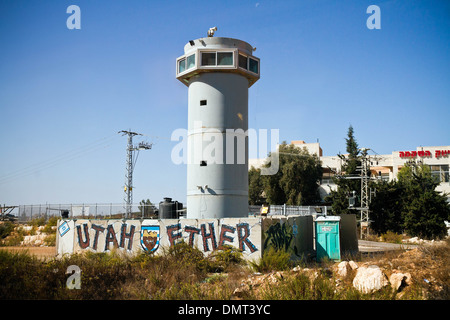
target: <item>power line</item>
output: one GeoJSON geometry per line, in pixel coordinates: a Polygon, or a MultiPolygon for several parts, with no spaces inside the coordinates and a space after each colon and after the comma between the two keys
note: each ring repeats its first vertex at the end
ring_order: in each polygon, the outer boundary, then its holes
{"type": "Polygon", "coordinates": [[[54,167],[63,163],[68,162],[81,157],[87,154],[100,149],[101,148],[107,148],[115,135],[105,137],[88,144],[56,156],[44,161],[39,162],[11,172],[0,177],[0,185],[35,173],[41,171],[54,167]]]}

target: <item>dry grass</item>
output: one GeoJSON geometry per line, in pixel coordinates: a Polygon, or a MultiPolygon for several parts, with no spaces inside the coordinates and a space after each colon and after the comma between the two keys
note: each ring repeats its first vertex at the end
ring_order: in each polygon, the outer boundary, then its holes
{"type": "Polygon", "coordinates": [[[134,257],[123,256],[117,252],[109,253],[94,253],[42,260],[25,252],[11,252],[0,250],[0,299],[176,299],[217,300],[240,299],[323,299],[327,300],[394,299],[449,299],[450,249],[450,239],[440,245],[424,246],[408,251],[394,251],[366,256],[352,257],[360,266],[374,264],[380,266],[387,276],[395,272],[409,272],[414,283],[395,294],[389,286],[375,293],[364,295],[352,287],[352,280],[356,271],[350,271],[345,279],[338,278],[333,271],[336,264],[330,261],[320,263],[303,261],[301,267],[294,271],[287,255],[273,252],[260,261],[253,264],[253,268],[244,262],[240,253],[230,248],[224,251],[218,251],[208,257],[204,257],[200,251],[183,243],[167,250],[160,256],[144,254],[134,257]],[[70,290],[66,288],[67,275],[66,270],[69,265],[78,265],[81,269],[81,290],[70,290]],[[244,283],[247,289],[238,294],[236,289],[243,288],[244,283]],[[254,274],[257,269],[260,273],[254,274]]]}

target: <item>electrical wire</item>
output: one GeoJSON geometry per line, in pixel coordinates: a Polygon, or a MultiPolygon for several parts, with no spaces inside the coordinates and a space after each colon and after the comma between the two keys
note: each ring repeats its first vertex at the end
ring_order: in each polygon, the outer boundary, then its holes
{"type": "Polygon", "coordinates": [[[0,184],[4,184],[11,181],[33,174],[40,171],[46,170],[61,164],[61,163],[68,162],[81,157],[89,153],[102,149],[109,147],[109,143],[117,136],[115,134],[110,136],[102,138],[93,142],[56,156],[48,160],[42,161],[35,164],[30,165],[24,168],[11,172],[0,177],[0,184]]]}

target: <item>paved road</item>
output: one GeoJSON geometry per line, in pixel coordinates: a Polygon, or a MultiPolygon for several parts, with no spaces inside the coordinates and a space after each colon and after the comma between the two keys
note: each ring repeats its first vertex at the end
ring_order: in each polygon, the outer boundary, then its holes
{"type": "Polygon", "coordinates": [[[386,251],[404,249],[413,249],[418,247],[418,245],[404,244],[399,244],[380,242],[368,241],[362,240],[358,240],[358,245],[359,251],[364,252],[371,252],[386,251]]]}

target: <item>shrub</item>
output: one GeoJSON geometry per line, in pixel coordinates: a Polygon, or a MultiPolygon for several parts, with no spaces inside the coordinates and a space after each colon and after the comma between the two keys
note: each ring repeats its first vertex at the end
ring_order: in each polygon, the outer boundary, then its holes
{"type": "Polygon", "coordinates": [[[391,231],[387,231],[387,232],[381,235],[382,240],[386,242],[393,243],[402,244],[402,235],[391,231]]]}
{"type": "Polygon", "coordinates": [[[236,265],[240,265],[244,263],[244,260],[242,256],[242,252],[238,249],[231,246],[225,245],[222,249],[216,250],[208,257],[208,272],[225,272],[229,271],[232,267],[236,265]]]}
{"type": "Polygon", "coordinates": [[[295,277],[286,279],[274,286],[272,286],[264,291],[262,295],[262,299],[273,300],[309,300],[313,298],[313,292],[311,288],[311,283],[308,277],[304,274],[300,274],[295,277]]]}
{"type": "Polygon", "coordinates": [[[48,234],[55,233],[55,230],[52,229],[52,227],[57,226],[58,218],[57,216],[54,216],[50,217],[45,225],[44,229],[42,230],[43,232],[48,234]]]}
{"type": "Polygon", "coordinates": [[[3,239],[10,235],[11,233],[14,229],[14,225],[13,223],[9,221],[6,221],[0,224],[0,239],[3,239]]]}
{"type": "Polygon", "coordinates": [[[40,218],[36,218],[32,219],[30,223],[31,225],[36,227],[43,226],[46,224],[46,220],[45,217],[38,217],[40,218]]]}
{"type": "Polygon", "coordinates": [[[263,257],[256,262],[251,261],[250,264],[255,271],[263,273],[263,272],[278,271],[288,270],[293,267],[293,263],[290,258],[290,253],[283,250],[277,250],[270,246],[270,250],[264,250],[263,257]]]}

